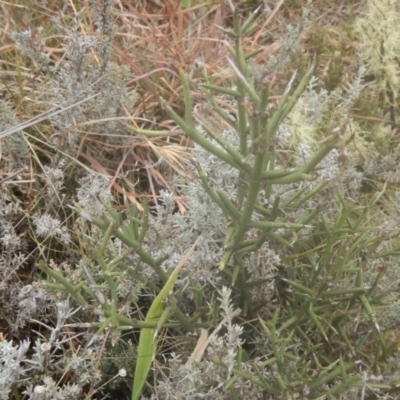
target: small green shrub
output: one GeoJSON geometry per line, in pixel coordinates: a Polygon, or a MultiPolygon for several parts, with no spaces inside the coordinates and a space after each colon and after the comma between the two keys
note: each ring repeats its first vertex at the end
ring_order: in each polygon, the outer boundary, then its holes
{"type": "MultiPolygon", "coordinates": [[[[353,72],[354,80],[339,87],[334,64],[325,83],[317,80],[313,58],[290,56],[299,49],[301,28],[307,25],[310,9],[306,6],[299,26],[288,25],[279,42],[280,52],[261,65],[253,60],[260,53],[243,45],[266,15],[262,9],[244,16],[229,2],[233,22],[223,29],[230,73],[223,83],[202,63],[176,73],[182,85],[182,110],[147,80],[154,103],[152,110],[159,110],[192,141],[191,155],[174,155],[176,174],[169,177],[168,190],[155,190],[153,178],[162,174],[148,174],[152,197],[140,200],[120,185],[111,197],[110,186],[116,183],[88,150],[82,157],[97,173],[74,175],[73,169],[83,165],[75,156],[82,126],[89,125],[114,146],[128,146],[130,140],[148,141],[156,136],[168,144],[171,130],[136,124],[128,125],[121,111],[138,100],[135,91],[127,92],[128,70],[111,62],[109,52],[114,33],[110,1],[103,1],[101,9],[94,7],[95,35],[82,37],[74,31],[67,32],[66,47],[67,66],[54,65],[47,59],[43,44],[27,33],[12,35],[33,63],[47,67],[51,76],[40,98],[63,106],[15,128],[10,105],[4,110],[10,129],[3,132],[10,154],[23,147],[19,161],[23,167],[32,158],[43,171],[35,183],[43,195],[27,212],[29,234],[39,253],[36,272],[29,285],[20,283],[3,288],[6,311],[21,325],[32,324],[36,344],[23,340],[18,345],[7,339],[0,341],[2,384],[0,398],[69,398],[91,398],[112,393],[127,396],[126,384],[133,382],[132,398],[194,399],[198,397],[280,399],[392,398],[398,389],[397,377],[398,261],[400,245],[395,227],[399,218],[397,148],[382,156],[379,139],[367,135],[352,118],[353,106],[366,89],[363,65],[353,72]],[[59,154],[52,165],[43,165],[47,152],[34,150],[40,145],[59,154]],[[45,121],[41,136],[23,131],[45,121]],[[45,133],[55,125],[58,130],[50,146],[45,133]],[[73,177],[67,186],[66,172],[73,177]]],[[[2,263],[7,266],[2,273],[3,287],[10,275],[19,280],[21,260],[17,254],[23,247],[13,225],[6,219],[23,212],[14,192],[1,194],[2,263]]],[[[137,152],[134,166],[147,172],[152,170],[148,155],[137,152]]],[[[149,147],[161,164],[168,153],[150,143],[149,147]]]]}

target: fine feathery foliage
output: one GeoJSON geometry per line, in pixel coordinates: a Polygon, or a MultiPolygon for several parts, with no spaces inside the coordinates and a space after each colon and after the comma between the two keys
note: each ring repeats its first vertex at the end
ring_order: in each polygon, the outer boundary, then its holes
{"type": "MultiPolygon", "coordinates": [[[[52,14],[50,27],[40,28],[41,11],[36,14],[39,27],[7,33],[20,57],[11,74],[2,75],[1,126],[3,185],[6,189],[0,192],[0,257],[2,333],[0,340],[0,399],[169,399],[396,399],[400,390],[397,368],[399,360],[399,273],[400,242],[396,228],[400,220],[399,149],[394,133],[396,129],[395,106],[400,88],[395,65],[398,55],[393,26],[400,18],[395,1],[368,1],[353,26],[347,25],[345,41],[358,34],[359,52],[350,54],[341,46],[344,65],[348,57],[360,57],[347,65],[346,80],[341,83],[340,62],[325,59],[325,52],[338,45],[334,40],[324,47],[323,31],[311,2],[278,2],[273,10],[267,0],[256,7],[250,2],[236,5],[231,1],[139,2],[134,10],[129,2],[91,1],[79,13],[73,3],[64,5],[59,20],[52,14]],[[377,117],[365,118],[365,107],[377,109],[377,117]],[[130,58],[132,47],[148,61],[130,58]],[[207,34],[217,43],[215,49],[202,39],[207,34]],[[144,70],[151,59],[153,71],[144,70]],[[383,107],[375,105],[383,95],[383,107]],[[29,85],[29,96],[21,92],[29,85]]],[[[22,21],[17,10],[1,3],[4,12],[22,21]]]]}

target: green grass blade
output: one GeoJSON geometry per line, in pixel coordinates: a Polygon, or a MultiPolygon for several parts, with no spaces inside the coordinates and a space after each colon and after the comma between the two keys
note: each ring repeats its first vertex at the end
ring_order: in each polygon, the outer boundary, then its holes
{"type": "MultiPolygon", "coordinates": [[[[156,351],[156,338],[159,327],[157,328],[143,328],[141,331],[139,341],[136,367],[135,372],[133,385],[132,400],[138,400],[141,394],[156,351]]],[[[159,321],[167,317],[163,318],[164,304],[163,299],[168,296],[171,291],[179,273],[182,268],[193,253],[196,246],[201,238],[199,237],[171,274],[167,282],[153,301],[146,317],[145,322],[152,322],[159,321]]]]}

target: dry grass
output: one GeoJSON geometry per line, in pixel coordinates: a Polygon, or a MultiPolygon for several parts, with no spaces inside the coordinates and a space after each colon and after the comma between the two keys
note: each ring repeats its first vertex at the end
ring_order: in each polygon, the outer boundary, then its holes
{"type": "MultiPolygon", "coordinates": [[[[196,14],[202,5],[184,8],[176,0],[168,0],[161,3],[144,1],[134,3],[121,1],[117,4],[115,18],[117,29],[112,50],[112,60],[130,69],[132,78],[128,82],[126,91],[136,91],[141,98],[133,109],[124,109],[119,124],[130,125],[136,128],[168,131],[167,140],[163,137],[145,138],[127,131],[125,135],[118,135],[118,141],[110,140],[110,132],[98,133],[95,128],[103,120],[94,120],[72,126],[71,130],[78,129],[80,139],[75,151],[71,156],[78,160],[95,157],[99,163],[97,170],[105,171],[134,197],[143,196],[143,190],[138,193],[123,182],[136,182],[143,176],[148,180],[148,168],[144,167],[144,161],[153,166],[162,158],[163,166],[182,173],[191,156],[185,155],[177,164],[177,153],[181,158],[190,142],[176,131],[161,108],[158,99],[162,98],[177,109],[182,107],[182,86],[177,73],[178,68],[185,70],[191,77],[193,100],[200,108],[205,102],[202,92],[195,92],[202,79],[195,67],[201,63],[207,67],[208,73],[216,83],[228,85],[233,76],[226,64],[227,50],[223,40],[223,30],[230,27],[230,8],[223,2],[209,2],[206,13],[196,14]]],[[[9,40],[8,33],[31,29],[35,40],[35,27],[43,28],[42,38],[46,43],[44,49],[53,65],[63,63],[65,53],[62,44],[66,34],[55,32],[54,19],[60,24],[71,24],[75,14],[79,13],[81,20],[78,28],[81,35],[88,36],[94,34],[94,22],[88,6],[81,8],[72,2],[50,2],[46,8],[37,5],[32,7],[23,3],[12,5],[1,3],[6,22],[2,30],[2,46],[0,50],[2,67],[0,88],[5,98],[14,104],[14,112],[20,122],[44,111],[43,102],[38,96],[51,79],[47,72],[28,62],[9,40]]],[[[354,16],[356,5],[346,6],[342,4],[337,10],[322,2],[313,6],[313,27],[305,33],[303,51],[317,55],[319,76],[327,79],[326,87],[334,88],[354,74],[354,46],[341,28],[354,16]]],[[[280,1],[271,16],[243,42],[247,51],[262,49],[255,60],[257,64],[263,64],[280,49],[275,39],[280,35],[288,21],[294,22],[300,18],[302,2],[285,5],[280,1]]],[[[41,144],[39,160],[44,156],[50,164],[56,151],[49,142],[52,129],[46,123],[34,126],[32,135],[48,144],[46,150],[41,144]]],[[[281,72],[273,80],[272,88],[278,96],[291,74],[290,70],[281,72]]],[[[253,12],[255,5],[243,5],[243,14],[253,12]]],[[[4,166],[2,172],[4,177],[15,172],[4,166]]],[[[21,177],[31,179],[35,171],[25,172],[21,177]]],[[[59,143],[60,147],[69,132],[64,132],[59,143]]],[[[98,54],[92,54],[94,61],[99,63],[98,54]]]]}
{"type": "MultiPolygon", "coordinates": [[[[47,112],[58,98],[51,89],[55,76],[50,67],[66,71],[69,67],[65,44],[74,32],[89,39],[93,34],[105,45],[90,50],[87,59],[102,72],[104,63],[112,62],[125,69],[126,80],[122,83],[126,98],[138,96],[138,101],[130,103],[117,100],[115,116],[97,115],[93,101],[80,107],[81,117],[67,127],[55,126],[54,121],[46,119],[23,130],[16,143],[6,140],[12,137],[0,139],[0,187],[18,206],[18,210],[8,216],[18,235],[26,244],[23,251],[27,261],[2,280],[10,285],[18,281],[19,289],[39,275],[34,266],[39,259],[52,260],[59,265],[66,259],[75,260],[84,246],[75,241],[71,248],[64,248],[58,243],[40,242],[32,226],[32,216],[51,210],[58,214],[66,225],[72,227],[74,217],[69,207],[76,199],[77,181],[89,170],[106,177],[113,190],[116,210],[123,209],[127,203],[133,204],[142,212],[145,199],[156,205],[160,190],[165,189],[174,194],[179,212],[186,213],[185,199],[181,197],[175,178],[179,176],[189,180],[195,179],[191,150],[193,144],[169,118],[161,104],[161,99],[180,113],[184,114],[183,89],[178,70],[182,69],[189,76],[196,123],[207,124],[218,132],[228,128],[227,123],[210,110],[204,91],[199,89],[202,82],[202,68],[206,69],[214,84],[230,88],[236,78],[227,61],[229,54],[225,41],[225,30],[231,29],[231,10],[227,1],[194,2],[194,6],[182,7],[179,0],[122,0],[116,3],[113,14],[114,33],[98,32],[89,2],[67,1],[30,2],[21,0],[13,4],[0,0],[2,19],[0,23],[0,96],[10,109],[0,120],[0,131],[21,124],[47,112]],[[10,38],[10,33],[32,31],[32,50],[42,50],[49,60],[47,68],[23,54],[10,38]],[[46,179],[46,167],[56,168],[64,168],[66,186],[61,190],[53,186],[54,201],[49,202],[47,191],[54,184],[46,179]],[[100,52],[106,47],[110,52],[108,57],[100,52]],[[148,132],[159,131],[159,135],[148,132]]],[[[295,69],[306,70],[310,59],[315,59],[315,73],[320,79],[321,87],[331,91],[353,80],[358,68],[357,43],[351,25],[364,2],[344,1],[337,5],[328,1],[320,0],[313,3],[309,27],[302,32],[300,50],[293,54],[285,70],[276,71],[269,77],[272,101],[278,101],[295,69]]],[[[263,66],[280,51],[279,37],[283,35],[288,24],[300,21],[305,0],[280,1],[275,6],[268,19],[257,18],[258,27],[242,42],[247,52],[260,51],[252,61],[255,66],[263,66]]],[[[389,123],[387,112],[379,108],[380,94],[371,93],[371,97],[359,100],[358,108],[351,111],[351,117],[367,130],[376,123],[389,123]]],[[[36,338],[39,327],[33,323],[24,334],[13,326],[15,315],[7,316],[8,310],[1,310],[0,330],[7,339],[21,340],[21,336],[36,338]]],[[[379,210],[370,220],[374,223],[385,215],[385,205],[394,201],[397,185],[393,185],[379,210]]],[[[243,16],[253,13],[258,3],[250,1],[237,2],[243,16]]],[[[235,114],[236,108],[226,96],[220,95],[215,99],[223,109],[235,114]]],[[[166,336],[164,348],[187,347],[187,341],[175,341],[166,336]]],[[[93,386],[86,390],[87,399],[100,389],[93,386]]],[[[63,376],[64,382],[73,382],[75,377],[63,376]]],[[[103,352],[110,341],[107,336],[102,346],[103,352]]],[[[111,76],[110,82],[120,83],[119,78],[111,76]]],[[[91,73],[86,69],[82,74],[82,80],[91,73]]],[[[80,343],[71,339],[73,346],[80,347],[80,343]]],[[[72,232],[73,240],[82,234],[72,232]]],[[[398,136],[397,130],[393,129],[394,141],[398,136]]],[[[71,337],[78,333],[71,328],[71,337]]],[[[96,90],[101,94],[101,84],[96,90]]],[[[360,152],[360,159],[366,156],[360,152]]]]}

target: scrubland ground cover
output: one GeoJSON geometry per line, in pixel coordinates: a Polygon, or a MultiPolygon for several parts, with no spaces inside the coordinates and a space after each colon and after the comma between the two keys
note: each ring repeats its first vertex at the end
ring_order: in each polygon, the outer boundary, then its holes
{"type": "Polygon", "coordinates": [[[400,2],[391,0],[329,1],[142,0],[136,2],[121,0],[1,2],[0,85],[0,313],[0,399],[310,399],[400,399],[399,353],[400,157],[397,105],[399,96],[400,2]]]}

